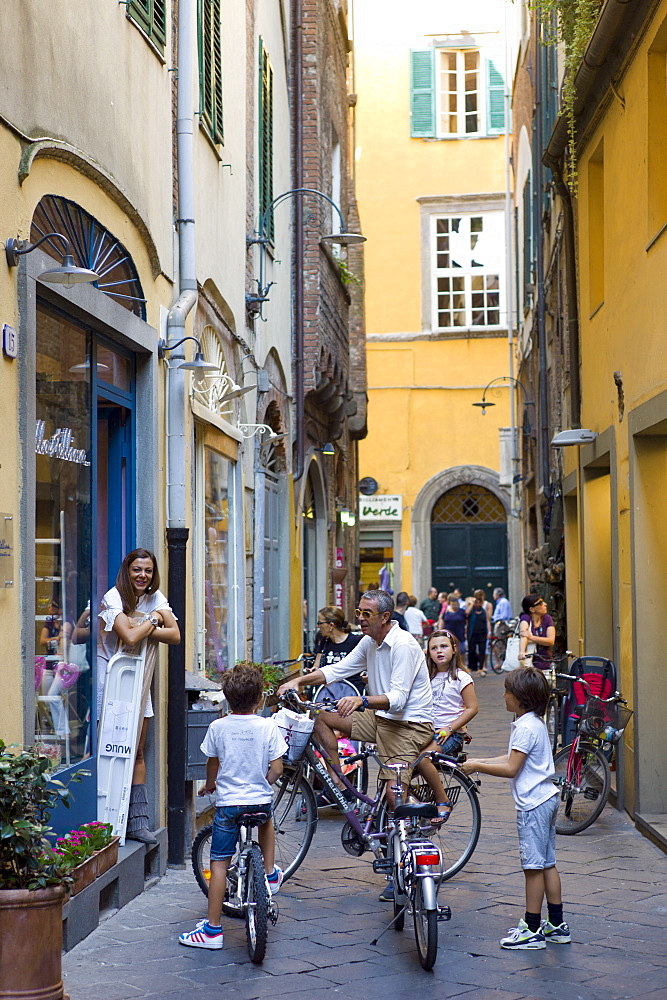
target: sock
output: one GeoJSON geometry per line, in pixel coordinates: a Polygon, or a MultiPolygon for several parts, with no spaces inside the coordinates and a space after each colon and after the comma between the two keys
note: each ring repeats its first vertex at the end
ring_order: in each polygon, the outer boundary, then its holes
{"type": "Polygon", "coordinates": [[[548,912],[548,921],[554,926],[560,926],[563,922],[563,904],[552,904],[547,902],[548,912]]]}
{"type": "Polygon", "coordinates": [[[540,926],[541,914],[539,913],[530,913],[526,910],[524,919],[530,930],[533,933],[537,932],[540,926]]]}
{"type": "Polygon", "coordinates": [[[212,936],[219,934],[223,931],[221,925],[213,925],[207,920],[202,929],[207,935],[212,936]]]}

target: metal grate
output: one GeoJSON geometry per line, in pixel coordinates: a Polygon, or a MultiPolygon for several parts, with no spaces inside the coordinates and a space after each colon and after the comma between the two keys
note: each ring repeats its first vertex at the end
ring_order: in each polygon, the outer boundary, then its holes
{"type": "Polygon", "coordinates": [[[503,523],[507,520],[504,508],[500,500],[492,493],[484,487],[467,484],[455,487],[442,495],[434,505],[431,519],[433,524],[503,523]]]}

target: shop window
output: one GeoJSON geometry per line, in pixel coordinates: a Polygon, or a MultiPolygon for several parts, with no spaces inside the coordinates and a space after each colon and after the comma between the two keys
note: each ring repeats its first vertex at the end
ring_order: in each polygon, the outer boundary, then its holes
{"type": "Polygon", "coordinates": [[[91,413],[90,347],[86,331],[64,319],[38,308],[36,337],[35,532],[35,739],[61,768],[91,755],[92,690],[91,617],[92,542],[91,413]]]}
{"type": "Polygon", "coordinates": [[[228,613],[230,602],[230,534],[232,522],[231,483],[231,462],[206,445],[203,449],[204,471],[204,615],[205,627],[204,658],[204,668],[208,678],[217,679],[220,673],[230,666],[228,634],[228,613]]]}

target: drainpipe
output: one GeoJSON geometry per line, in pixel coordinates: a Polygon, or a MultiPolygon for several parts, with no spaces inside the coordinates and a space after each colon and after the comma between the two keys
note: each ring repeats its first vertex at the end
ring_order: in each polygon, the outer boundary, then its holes
{"type": "MultiPolygon", "coordinates": [[[[168,825],[168,864],[182,867],[185,862],[186,695],[185,690],[186,580],[186,553],[189,530],[186,524],[185,457],[186,450],[185,427],[185,372],[177,367],[180,362],[170,360],[167,375],[167,510],[168,596],[179,622],[182,639],[180,645],[170,645],[168,656],[168,760],[167,783],[168,825]]],[[[169,312],[167,322],[167,346],[186,336],[186,320],[197,300],[195,256],[193,150],[195,56],[196,50],[196,0],[180,0],[178,12],[177,153],[178,178],[179,296],[169,312]]]]}
{"type": "MultiPolygon", "coordinates": [[[[299,195],[295,199],[294,298],[294,351],[296,442],[296,468],[293,473],[293,483],[297,482],[303,474],[305,459],[304,395],[304,225],[303,196],[299,195]]],[[[292,107],[294,127],[294,156],[293,167],[294,189],[304,188],[303,151],[303,19],[302,0],[293,0],[293,29],[294,65],[292,95],[292,107]]]]}
{"type": "Polygon", "coordinates": [[[535,42],[535,74],[536,88],[534,144],[533,149],[534,182],[534,217],[536,221],[536,270],[538,349],[538,435],[538,449],[540,476],[542,488],[545,492],[549,485],[549,449],[550,445],[549,434],[547,383],[547,362],[545,318],[544,265],[544,252],[541,228],[538,221],[542,218],[543,182],[542,145],[543,141],[543,120],[542,41],[538,36],[535,42]]]}

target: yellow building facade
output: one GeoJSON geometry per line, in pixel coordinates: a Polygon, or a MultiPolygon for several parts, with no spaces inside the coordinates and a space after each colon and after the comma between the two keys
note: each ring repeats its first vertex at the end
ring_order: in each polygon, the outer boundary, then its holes
{"type": "Polygon", "coordinates": [[[464,12],[444,12],[442,4],[424,3],[416,10],[399,3],[368,0],[355,11],[356,166],[357,194],[366,244],[365,267],[369,434],[360,446],[360,584],[384,583],[423,598],[432,582],[439,590],[485,588],[504,587],[516,604],[523,584],[517,522],[518,494],[512,483],[517,473],[511,430],[511,375],[508,341],[509,283],[506,259],[506,215],[507,161],[504,135],[505,5],[492,2],[469,3],[464,12]],[[494,379],[484,398],[495,405],[487,411],[473,407],[494,379]]]}
{"type": "Polygon", "coordinates": [[[664,155],[667,148],[667,102],[664,85],[667,56],[667,3],[653,4],[651,14],[630,30],[625,20],[611,27],[604,10],[589,45],[597,47],[593,64],[599,67],[592,78],[580,78],[577,227],[579,271],[581,425],[598,435],[591,445],[563,449],[568,622],[568,645],[571,650],[609,657],[617,664],[619,686],[636,714],[624,737],[619,797],[641,830],[667,847],[667,736],[664,723],[667,701],[663,672],[664,653],[662,591],[667,553],[664,501],[667,491],[667,366],[664,349],[667,308],[667,186],[664,155]],[[603,100],[589,100],[593,89],[603,100]]]}

